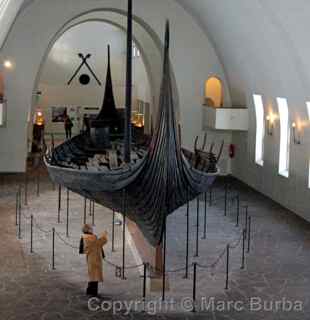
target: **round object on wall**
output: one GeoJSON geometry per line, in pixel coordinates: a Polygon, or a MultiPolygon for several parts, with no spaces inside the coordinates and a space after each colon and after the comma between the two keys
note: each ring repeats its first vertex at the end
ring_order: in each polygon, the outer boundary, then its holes
{"type": "Polygon", "coordinates": [[[89,84],[90,83],[90,79],[89,75],[85,74],[82,74],[79,79],[80,84],[85,85],[85,86],[89,84]]]}

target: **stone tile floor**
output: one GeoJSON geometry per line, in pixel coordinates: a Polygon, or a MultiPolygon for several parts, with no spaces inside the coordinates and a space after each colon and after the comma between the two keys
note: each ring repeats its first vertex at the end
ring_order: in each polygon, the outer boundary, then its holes
{"type": "MultiPolygon", "coordinates": [[[[245,221],[243,205],[249,205],[249,212],[253,220],[251,253],[246,255],[246,269],[241,271],[241,244],[231,252],[229,290],[225,290],[225,254],[214,269],[198,268],[197,280],[197,302],[210,302],[214,299],[213,310],[206,310],[207,303],[197,303],[197,313],[187,312],[183,310],[192,306],[191,300],[193,284],[193,270],[191,266],[189,280],[183,279],[184,270],[168,274],[169,290],[166,295],[168,307],[173,301],[174,305],[166,313],[164,303],[160,309],[161,293],[147,293],[147,309],[150,313],[134,312],[128,314],[124,311],[113,313],[112,310],[104,312],[93,312],[88,309],[88,301],[84,294],[87,279],[85,257],[79,255],[77,249],[83,217],[84,200],[80,196],[70,193],[70,236],[67,240],[65,235],[66,191],[62,192],[62,215],[61,224],[57,224],[57,191],[53,190],[51,182],[42,174],[40,189],[40,198],[36,196],[35,177],[29,178],[29,205],[22,208],[22,239],[17,241],[15,221],[15,197],[18,186],[24,180],[13,176],[0,177],[0,225],[2,238],[0,272],[0,319],[20,320],[41,319],[143,319],[147,318],[162,319],[290,319],[307,319],[309,314],[310,272],[309,268],[310,256],[310,225],[265,197],[239,183],[235,183],[230,196],[240,193],[241,205],[240,227],[236,227],[236,201],[229,203],[228,217],[223,216],[223,183],[217,183],[213,192],[214,202],[212,207],[207,206],[207,239],[202,241],[203,229],[204,201],[200,200],[199,257],[194,259],[196,231],[196,200],[190,203],[190,264],[195,261],[203,265],[212,264],[228,244],[238,244],[245,221]],[[56,253],[55,260],[56,270],[51,270],[51,232],[46,233],[34,227],[34,253],[30,255],[30,230],[29,217],[32,213],[41,230],[47,231],[54,227],[67,244],[56,235],[56,253]],[[250,308],[250,299],[256,297],[266,302],[265,310],[257,310],[262,304],[255,304],[250,308]],[[289,301],[301,301],[302,311],[294,311],[289,301]],[[276,301],[287,301],[280,304],[276,305],[276,301]]],[[[130,269],[126,271],[127,281],[121,280],[115,277],[115,268],[105,263],[105,281],[101,291],[108,307],[113,303],[120,302],[141,301],[142,283],[141,274],[138,269],[130,269]]],[[[167,230],[168,245],[167,250],[167,270],[185,268],[186,205],[168,218],[167,230]]],[[[111,235],[112,221],[112,212],[96,205],[95,214],[96,231],[107,230],[111,235]]],[[[110,241],[106,249],[106,258],[120,266],[122,249],[121,226],[116,226],[116,252],[112,254],[110,241]]],[[[130,246],[127,242],[126,253],[126,265],[131,266],[137,264],[130,246]]],[[[88,222],[93,219],[88,216],[88,222]]],[[[295,304],[298,310],[300,304],[295,304]]]]}

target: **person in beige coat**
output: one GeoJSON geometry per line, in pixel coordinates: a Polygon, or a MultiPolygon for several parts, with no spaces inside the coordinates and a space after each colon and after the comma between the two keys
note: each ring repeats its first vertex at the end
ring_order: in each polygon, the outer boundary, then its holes
{"type": "Polygon", "coordinates": [[[80,254],[86,254],[87,263],[88,267],[88,272],[89,280],[87,290],[87,295],[96,296],[98,295],[98,283],[103,281],[103,267],[102,263],[104,256],[103,246],[107,243],[108,239],[107,238],[107,232],[104,232],[101,237],[97,238],[97,237],[93,232],[93,228],[89,225],[84,225],[82,230],[83,234],[80,244],[80,254]]]}

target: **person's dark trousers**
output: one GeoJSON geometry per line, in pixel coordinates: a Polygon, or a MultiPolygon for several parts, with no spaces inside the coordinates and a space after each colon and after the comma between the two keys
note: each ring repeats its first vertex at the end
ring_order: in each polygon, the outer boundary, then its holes
{"type": "Polygon", "coordinates": [[[89,282],[88,285],[87,290],[86,294],[87,292],[87,295],[94,296],[98,296],[98,282],[89,282]]]}

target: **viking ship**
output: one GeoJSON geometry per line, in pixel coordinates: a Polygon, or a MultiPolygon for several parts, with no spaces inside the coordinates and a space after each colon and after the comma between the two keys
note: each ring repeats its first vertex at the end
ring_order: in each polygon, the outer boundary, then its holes
{"type": "Polygon", "coordinates": [[[163,73],[158,114],[152,137],[149,144],[139,144],[132,140],[130,131],[131,97],[131,67],[132,59],[131,54],[132,42],[132,4],[129,0],[128,23],[127,81],[126,102],[125,135],[124,139],[114,138],[112,129],[112,138],[106,139],[110,137],[109,122],[115,125],[119,120],[114,101],[109,60],[105,98],[102,109],[94,125],[90,125],[90,132],[85,132],[50,150],[45,158],[47,168],[52,180],[56,183],[99,204],[121,213],[135,222],[151,245],[156,246],[162,242],[165,229],[166,218],[177,209],[200,194],[206,192],[213,183],[219,172],[217,166],[218,158],[211,152],[204,152],[203,156],[197,157],[198,152],[193,152],[182,149],[180,127],[177,120],[175,100],[173,94],[169,54],[170,33],[168,21],[166,25],[164,48],[163,73]],[[106,113],[105,108],[111,111],[106,113]]]}

